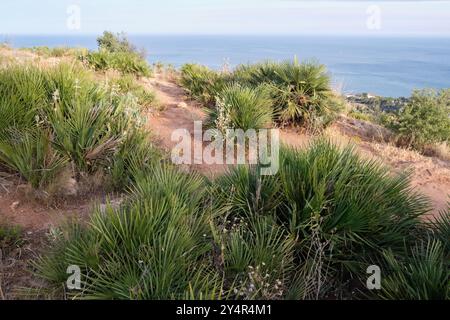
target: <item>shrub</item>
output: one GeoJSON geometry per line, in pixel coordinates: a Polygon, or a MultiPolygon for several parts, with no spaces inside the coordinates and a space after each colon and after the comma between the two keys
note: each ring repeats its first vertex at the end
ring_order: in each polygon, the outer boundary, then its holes
{"type": "Polygon", "coordinates": [[[122,32],[123,33],[118,33],[114,34],[114,33],[108,31],[104,31],[103,35],[97,38],[97,42],[99,49],[108,51],[109,52],[124,52],[135,53],[137,49],[132,45],[128,39],[126,34],[122,32]]]}
{"type": "Polygon", "coordinates": [[[154,92],[148,90],[138,83],[135,78],[131,75],[124,75],[112,81],[113,85],[118,86],[120,92],[124,94],[129,93],[133,94],[137,99],[137,103],[141,106],[146,108],[155,107],[160,107],[156,99],[154,92]]]}
{"type": "Polygon", "coordinates": [[[48,186],[55,178],[67,162],[67,158],[57,153],[52,149],[50,137],[49,133],[44,130],[28,131],[15,131],[11,131],[12,137],[0,139],[0,162],[4,163],[7,167],[20,173],[23,178],[30,183],[33,188],[38,189],[48,186]]]}
{"type": "MultiPolygon", "coordinates": [[[[102,170],[107,173],[114,171],[112,184],[124,186],[125,181],[131,181],[130,170],[125,167],[120,168],[119,163],[126,164],[130,158],[129,153],[149,145],[146,141],[148,137],[141,128],[143,124],[135,98],[131,95],[116,92],[107,86],[99,86],[84,70],[72,65],[61,64],[56,67],[44,69],[27,65],[12,65],[0,70],[0,163],[19,173],[35,188],[45,188],[58,174],[67,163],[71,163],[76,178],[102,170]],[[119,172],[125,176],[118,177],[119,172]]],[[[149,149],[149,153],[141,159],[155,153],[149,149]]]]}
{"type": "Polygon", "coordinates": [[[181,73],[181,85],[186,88],[192,97],[209,106],[214,106],[222,91],[231,83],[238,83],[246,87],[257,88],[263,85],[273,98],[272,107],[276,122],[281,125],[290,124],[305,126],[310,131],[320,130],[334,119],[344,104],[343,100],[331,91],[330,78],[326,72],[325,66],[312,62],[300,63],[295,59],[294,62],[275,63],[270,61],[252,65],[241,65],[232,73],[219,73],[201,65],[190,64],[183,66],[181,73]]]}
{"type": "Polygon", "coordinates": [[[442,90],[438,92],[431,90],[423,90],[421,91],[415,91],[406,107],[402,108],[399,113],[388,125],[397,132],[401,144],[406,145],[421,150],[427,144],[446,142],[450,141],[450,90],[442,90]]]}
{"type": "Polygon", "coordinates": [[[272,88],[272,93],[275,100],[275,105],[281,108],[278,118],[278,123],[289,123],[301,125],[314,130],[322,127],[328,124],[332,119],[341,106],[341,103],[331,90],[330,82],[330,78],[326,72],[325,66],[312,62],[299,63],[295,58],[294,62],[287,61],[282,63],[269,62],[246,66],[241,66],[235,71],[234,76],[237,80],[255,86],[262,84],[269,84],[272,88]]]}
{"type": "Polygon", "coordinates": [[[219,197],[215,197],[217,207],[221,207],[226,214],[236,217],[274,216],[279,225],[285,227],[287,231],[297,239],[296,252],[299,258],[298,262],[303,268],[311,258],[310,251],[317,252],[322,248],[320,263],[312,268],[328,268],[332,278],[342,281],[350,275],[357,277],[362,274],[362,267],[381,258],[383,249],[390,248],[397,253],[403,253],[405,242],[411,245],[420,226],[419,216],[429,211],[428,202],[410,189],[408,176],[390,176],[387,170],[376,162],[361,160],[350,147],[342,150],[325,141],[318,141],[305,150],[282,148],[279,176],[261,177],[257,169],[242,167],[217,180],[219,197]]]}
{"type": "Polygon", "coordinates": [[[254,216],[243,219],[230,219],[219,224],[215,234],[216,243],[220,244],[222,249],[221,254],[224,266],[224,271],[228,279],[235,279],[236,286],[234,294],[236,299],[281,299],[285,294],[286,289],[290,284],[291,276],[294,269],[294,239],[288,236],[284,230],[275,224],[271,218],[254,216]]]}
{"type": "Polygon", "coordinates": [[[209,116],[209,123],[215,127],[223,131],[229,128],[242,129],[245,131],[251,129],[256,129],[266,128],[271,126],[274,112],[270,95],[266,87],[258,87],[254,89],[242,86],[238,84],[234,84],[225,87],[216,97],[216,109],[211,110],[209,116]]]}
{"type": "Polygon", "coordinates": [[[96,70],[100,70],[101,71],[113,69],[118,71],[124,74],[132,74],[139,77],[151,75],[151,70],[147,62],[138,55],[134,53],[126,52],[110,52],[105,50],[101,50],[97,52],[90,52],[86,55],[80,57],[81,60],[86,62],[90,66],[96,70]]]}
{"type": "Polygon", "coordinates": [[[87,228],[75,227],[66,239],[61,239],[53,247],[50,254],[38,260],[37,267],[40,275],[58,287],[66,281],[65,268],[71,264],[81,265],[84,286],[81,292],[73,293],[73,298],[122,299],[172,299],[195,298],[218,298],[221,293],[222,280],[208,265],[208,253],[211,249],[207,220],[201,205],[202,189],[185,188],[185,186],[202,186],[202,181],[196,176],[190,176],[166,167],[161,167],[137,180],[135,189],[144,190],[146,197],[136,198],[119,209],[108,207],[104,213],[98,210],[87,228]]]}
{"type": "Polygon", "coordinates": [[[286,149],[282,150],[280,168],[280,176],[285,204],[277,214],[281,222],[307,241],[311,232],[309,224],[315,221],[320,223],[320,233],[324,240],[330,240],[333,247],[333,259],[350,271],[356,271],[358,263],[375,258],[382,248],[388,247],[400,252],[405,241],[411,240],[419,222],[418,217],[429,210],[427,201],[410,189],[408,175],[390,176],[387,169],[373,161],[361,160],[351,148],[341,150],[326,141],[319,141],[303,152],[286,149]]]}
{"type": "Polygon", "coordinates": [[[87,49],[80,48],[58,47],[54,47],[52,48],[44,46],[37,46],[39,47],[34,47],[30,49],[33,52],[39,55],[46,57],[57,57],[59,58],[69,56],[74,58],[87,53],[87,49]]]}
{"type": "Polygon", "coordinates": [[[218,73],[204,66],[193,64],[184,64],[181,70],[180,84],[187,90],[191,97],[198,100],[206,105],[211,106],[215,104],[215,98],[217,94],[221,92],[225,84],[223,77],[218,73]]]}
{"type": "Polygon", "coordinates": [[[405,251],[410,252],[409,256],[400,256],[396,255],[390,250],[386,250],[384,253],[385,264],[382,270],[387,270],[387,274],[383,276],[381,284],[381,291],[379,295],[382,299],[397,300],[446,300],[450,299],[450,282],[448,256],[444,254],[444,245],[439,241],[430,239],[427,241],[422,241],[410,250],[406,247],[405,251]]]}

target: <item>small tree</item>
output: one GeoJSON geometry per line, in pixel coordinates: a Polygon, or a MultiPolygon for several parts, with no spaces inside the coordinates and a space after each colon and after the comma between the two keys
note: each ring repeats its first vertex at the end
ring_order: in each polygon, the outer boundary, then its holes
{"type": "Polygon", "coordinates": [[[97,41],[99,48],[111,52],[131,52],[135,54],[136,50],[135,46],[130,43],[125,33],[123,32],[114,34],[113,32],[105,31],[102,36],[98,37],[97,41]]]}
{"type": "Polygon", "coordinates": [[[450,141],[450,89],[438,91],[432,90],[426,90],[414,91],[409,103],[400,111],[397,119],[390,126],[397,132],[402,143],[420,150],[427,144],[450,141]]]}

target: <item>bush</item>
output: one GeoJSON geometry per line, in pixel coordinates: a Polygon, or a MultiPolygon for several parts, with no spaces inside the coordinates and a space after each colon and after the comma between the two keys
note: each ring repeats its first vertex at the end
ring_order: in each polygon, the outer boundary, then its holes
{"type": "Polygon", "coordinates": [[[90,52],[86,55],[80,57],[81,60],[86,62],[90,66],[96,70],[102,71],[107,70],[113,69],[118,71],[124,74],[132,74],[139,77],[151,75],[151,70],[147,62],[138,55],[134,53],[126,52],[110,52],[105,50],[101,50],[97,52],[90,52]]]}
{"type": "Polygon", "coordinates": [[[85,54],[89,51],[86,49],[80,48],[58,47],[54,47],[52,48],[44,46],[37,46],[39,47],[34,47],[30,49],[33,52],[39,55],[46,57],[56,57],[58,58],[70,56],[71,57],[77,57],[81,55],[85,54]]]}
{"type": "Polygon", "coordinates": [[[292,62],[275,63],[270,61],[252,65],[241,65],[231,74],[215,72],[203,66],[190,64],[183,66],[181,73],[181,85],[187,89],[191,96],[209,106],[214,106],[223,89],[230,83],[238,83],[244,86],[254,88],[264,86],[273,99],[272,107],[276,122],[281,125],[291,124],[304,126],[311,131],[317,131],[328,125],[335,117],[344,104],[343,100],[332,92],[329,77],[324,66],[313,62],[300,63],[296,60],[292,62]]]}
{"type": "Polygon", "coordinates": [[[411,251],[408,256],[400,256],[396,255],[390,250],[386,250],[384,253],[385,264],[382,270],[387,270],[387,275],[383,276],[379,296],[384,299],[391,300],[446,300],[450,299],[450,282],[448,256],[444,254],[444,246],[440,241],[430,239],[419,243],[410,250],[406,247],[405,251],[411,251]]]}
{"type": "Polygon", "coordinates": [[[104,31],[103,35],[97,38],[97,41],[99,49],[107,51],[112,53],[117,52],[136,53],[136,48],[132,45],[128,39],[126,34],[124,32],[115,34],[108,31],[104,31]]]}
{"type": "Polygon", "coordinates": [[[272,87],[273,96],[275,100],[275,105],[281,108],[278,118],[278,122],[282,124],[287,123],[301,125],[313,130],[326,126],[333,118],[341,106],[341,103],[331,90],[330,82],[330,78],[326,72],[325,66],[312,62],[299,63],[296,59],[292,62],[287,61],[282,63],[268,62],[247,66],[242,66],[237,69],[234,76],[240,81],[253,85],[268,84],[272,87]]]}
{"type": "Polygon", "coordinates": [[[130,75],[124,75],[112,81],[113,85],[118,86],[120,92],[124,94],[129,93],[133,94],[137,99],[137,103],[141,106],[145,108],[155,107],[158,108],[159,106],[154,93],[145,88],[137,82],[134,76],[130,75]]]}
{"type": "Polygon", "coordinates": [[[191,176],[178,172],[171,168],[161,167],[138,179],[135,187],[138,194],[145,193],[146,197],[138,197],[118,210],[108,207],[104,213],[99,210],[94,214],[90,226],[84,229],[76,225],[66,239],[60,239],[53,247],[50,254],[38,261],[37,266],[40,275],[55,285],[60,287],[66,280],[65,268],[69,265],[78,264],[86,277],[82,279],[84,286],[82,291],[73,294],[73,298],[120,299],[159,299],[218,298],[221,292],[222,280],[208,265],[208,253],[211,249],[210,234],[201,200],[204,193],[203,182],[198,176],[191,176]],[[200,185],[200,189],[186,187],[200,185]]]}
{"type": "Polygon", "coordinates": [[[401,109],[397,117],[391,120],[388,124],[398,135],[401,144],[421,150],[426,144],[430,144],[450,141],[450,90],[442,90],[438,92],[431,90],[414,91],[410,101],[405,107],[401,109]]]}
{"type": "Polygon", "coordinates": [[[216,101],[216,95],[219,94],[224,87],[226,83],[222,75],[204,66],[196,64],[184,64],[181,70],[180,84],[187,90],[191,97],[198,100],[208,106],[213,106],[216,101]]]}
{"type": "Polygon", "coordinates": [[[361,160],[352,149],[341,150],[325,141],[318,141],[306,150],[282,149],[279,175],[274,177],[261,177],[257,169],[243,167],[218,179],[216,205],[232,217],[274,216],[280,226],[284,226],[289,233],[298,240],[296,250],[301,268],[311,259],[320,259],[320,264],[312,268],[329,269],[333,279],[340,279],[341,283],[350,276],[357,277],[362,274],[362,268],[379,260],[383,249],[390,248],[397,253],[403,253],[405,243],[412,244],[420,225],[419,217],[429,210],[427,201],[410,190],[408,176],[391,177],[387,170],[375,162],[361,160]],[[322,256],[317,258],[311,258],[311,249],[322,256]]]}
{"type": "MultiPolygon", "coordinates": [[[[64,167],[70,162],[77,180],[84,174],[94,173],[100,170],[110,173],[111,168],[118,170],[114,176],[118,179],[117,172],[125,173],[130,171],[126,168],[120,169],[110,165],[119,163],[117,157],[126,162],[129,153],[140,149],[140,145],[129,146],[129,141],[149,146],[145,141],[147,136],[141,128],[143,124],[135,98],[131,95],[119,94],[108,87],[100,86],[83,70],[73,65],[62,64],[56,67],[44,69],[27,65],[13,65],[0,69],[0,163],[19,173],[36,189],[44,188],[50,184],[64,167]]],[[[123,185],[123,181],[130,179],[127,175],[114,184],[123,185]]],[[[154,150],[148,149],[149,154],[154,154],[154,150]]]]}
{"type": "Polygon", "coordinates": [[[211,110],[209,116],[209,123],[222,131],[224,131],[229,128],[241,129],[245,131],[251,129],[258,129],[270,127],[272,123],[274,113],[269,92],[266,87],[260,87],[253,89],[236,84],[225,87],[216,97],[216,109],[211,110]]]}

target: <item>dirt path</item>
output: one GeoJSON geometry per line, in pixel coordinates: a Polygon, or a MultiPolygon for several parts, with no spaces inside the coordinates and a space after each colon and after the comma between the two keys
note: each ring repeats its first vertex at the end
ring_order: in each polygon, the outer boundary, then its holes
{"type": "MultiPolygon", "coordinates": [[[[450,162],[420,155],[416,152],[397,148],[388,144],[375,142],[365,138],[360,135],[357,128],[348,128],[347,124],[338,122],[328,135],[339,142],[355,144],[359,152],[366,157],[378,159],[391,167],[394,172],[411,171],[411,185],[430,198],[434,208],[433,215],[447,208],[450,194],[450,162]]],[[[170,138],[173,131],[184,127],[192,133],[194,128],[194,121],[205,120],[205,113],[198,104],[187,99],[186,95],[183,89],[174,83],[157,76],[155,79],[149,80],[148,84],[155,92],[161,103],[166,109],[158,114],[150,114],[148,118],[148,126],[157,137],[161,146],[169,152],[178,143],[170,138]]],[[[280,136],[283,143],[298,147],[302,147],[311,141],[311,137],[292,130],[281,130],[280,136]]],[[[218,175],[226,170],[226,166],[194,165],[189,169],[194,169],[208,175],[218,175]]]]}

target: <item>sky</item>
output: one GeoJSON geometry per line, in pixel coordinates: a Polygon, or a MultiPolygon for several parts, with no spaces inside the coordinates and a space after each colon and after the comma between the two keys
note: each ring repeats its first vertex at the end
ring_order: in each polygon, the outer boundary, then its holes
{"type": "Polygon", "coordinates": [[[99,34],[106,30],[118,32],[123,31],[129,34],[261,34],[312,35],[316,34],[337,35],[418,36],[441,36],[450,37],[450,1],[395,1],[337,0],[331,1],[309,0],[39,0],[0,0],[0,35],[31,34],[71,34],[75,35],[88,34],[99,34]]]}

